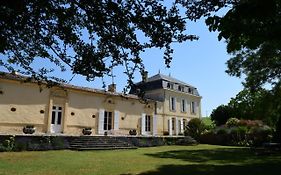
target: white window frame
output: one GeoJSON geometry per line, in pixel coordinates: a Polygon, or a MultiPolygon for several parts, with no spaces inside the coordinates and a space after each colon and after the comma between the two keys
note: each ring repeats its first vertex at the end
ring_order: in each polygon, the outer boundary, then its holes
{"type": "Polygon", "coordinates": [[[191,114],[192,114],[196,115],[197,111],[196,110],[196,102],[192,101],[191,104],[191,114]]]}
{"type": "Polygon", "coordinates": [[[152,119],[151,115],[145,115],[145,132],[149,132],[148,133],[152,131],[151,128],[152,130],[151,123],[152,125],[151,121],[152,123],[152,119]]]}
{"type": "Polygon", "coordinates": [[[187,112],[187,103],[186,99],[181,99],[181,112],[187,112]]]}
{"type": "Polygon", "coordinates": [[[176,111],[176,97],[172,97],[171,95],[169,104],[170,106],[170,111],[176,111]]]}

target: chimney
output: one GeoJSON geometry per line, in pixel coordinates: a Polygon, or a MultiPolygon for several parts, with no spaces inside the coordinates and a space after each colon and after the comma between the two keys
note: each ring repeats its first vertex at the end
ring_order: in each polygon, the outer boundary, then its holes
{"type": "Polygon", "coordinates": [[[142,74],[142,81],[145,82],[147,81],[148,77],[148,72],[146,71],[145,70],[142,74]]]}
{"type": "Polygon", "coordinates": [[[116,84],[112,83],[113,84],[108,85],[108,91],[112,92],[116,92],[116,84]]]}

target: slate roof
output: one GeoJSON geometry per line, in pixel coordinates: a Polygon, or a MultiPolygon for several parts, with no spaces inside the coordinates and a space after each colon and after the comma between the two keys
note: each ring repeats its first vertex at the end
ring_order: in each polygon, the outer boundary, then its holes
{"type": "MultiPolygon", "coordinates": [[[[195,88],[195,87],[191,85],[177,79],[170,76],[165,75],[161,74],[157,74],[153,76],[148,78],[146,82],[150,82],[160,80],[164,80],[174,83],[184,85],[186,86],[195,88]]],[[[139,83],[141,83],[140,81],[139,83]]]]}
{"type": "Polygon", "coordinates": [[[185,92],[191,94],[198,96],[200,96],[200,95],[196,87],[193,86],[184,82],[170,76],[164,75],[160,73],[148,78],[145,82],[143,81],[136,83],[136,87],[132,88],[130,92],[131,94],[135,94],[137,89],[139,88],[145,91],[147,91],[157,89],[162,89],[167,87],[163,87],[163,80],[168,82],[191,88],[192,88],[193,93],[185,92]]]}

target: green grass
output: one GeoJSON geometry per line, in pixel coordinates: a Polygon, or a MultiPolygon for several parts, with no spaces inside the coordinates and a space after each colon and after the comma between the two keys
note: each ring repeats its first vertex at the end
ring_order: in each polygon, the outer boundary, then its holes
{"type": "Polygon", "coordinates": [[[277,155],[257,156],[247,148],[201,145],[196,146],[166,146],[160,147],[142,148],[135,150],[92,151],[68,151],[70,150],[58,151],[26,152],[12,152],[0,153],[0,175],[15,175],[19,174],[38,175],[61,175],[65,174],[90,175],[129,175],[133,174],[148,175],[162,175],[167,174],[174,175],[178,175],[182,174],[187,175],[205,174],[210,175],[260,175],[279,174],[281,171],[281,154],[277,155]]]}

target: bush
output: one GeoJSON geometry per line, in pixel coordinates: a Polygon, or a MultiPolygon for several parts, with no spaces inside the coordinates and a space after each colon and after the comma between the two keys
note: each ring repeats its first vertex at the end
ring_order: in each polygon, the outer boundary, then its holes
{"type": "Polygon", "coordinates": [[[239,126],[239,119],[235,118],[231,118],[227,120],[226,125],[228,128],[235,127],[239,126]]]}
{"type": "Polygon", "coordinates": [[[220,126],[225,124],[229,118],[234,117],[235,114],[233,109],[230,107],[225,105],[221,105],[219,106],[215,109],[212,112],[210,116],[212,121],[214,121],[217,126],[220,126]]]}
{"type": "Polygon", "coordinates": [[[245,146],[249,146],[248,139],[247,141],[247,136],[246,134],[248,130],[247,127],[241,126],[239,127],[232,127],[230,130],[231,144],[234,145],[245,146]]]}
{"type": "Polygon", "coordinates": [[[220,128],[217,128],[215,133],[219,135],[221,135],[228,134],[230,130],[228,128],[222,127],[218,127],[220,128]]]}
{"type": "Polygon", "coordinates": [[[248,134],[250,141],[251,139],[251,144],[254,146],[259,146],[266,142],[270,142],[272,138],[273,131],[271,127],[264,125],[266,126],[260,127],[253,127],[249,130],[249,134],[248,134]]]}
{"type": "Polygon", "coordinates": [[[189,136],[187,136],[181,139],[177,140],[175,144],[178,145],[186,145],[186,146],[190,145],[194,145],[198,144],[196,140],[195,140],[191,137],[189,136]]]}
{"type": "Polygon", "coordinates": [[[185,129],[184,134],[186,136],[190,136],[195,139],[198,140],[200,136],[203,132],[205,130],[205,126],[203,122],[199,119],[198,118],[195,118],[191,119],[188,123],[186,127],[186,131],[185,129]]]}

